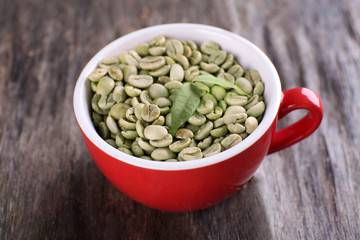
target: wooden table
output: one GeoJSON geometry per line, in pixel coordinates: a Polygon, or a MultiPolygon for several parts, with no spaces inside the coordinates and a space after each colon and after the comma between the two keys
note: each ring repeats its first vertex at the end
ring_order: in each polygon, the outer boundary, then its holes
{"type": "MultiPolygon", "coordinates": [[[[321,1],[261,0],[245,1],[227,0],[191,1],[141,0],[89,1],[1,0],[0,5],[0,239],[291,239],[360,239],[360,3],[356,0],[325,0],[321,1]],[[296,87],[308,87],[318,92],[323,101],[325,113],[321,126],[313,135],[292,147],[268,156],[250,182],[233,196],[214,207],[201,211],[186,213],[169,213],[151,209],[135,202],[116,189],[100,172],[91,158],[83,142],[73,114],[72,95],[76,79],[88,60],[103,46],[122,35],[147,26],[171,22],[192,22],[217,26],[238,33],[256,44],[269,56],[278,70],[284,90],[296,87]]],[[[283,126],[299,118],[300,114],[292,114],[281,122],[283,126]]]]}

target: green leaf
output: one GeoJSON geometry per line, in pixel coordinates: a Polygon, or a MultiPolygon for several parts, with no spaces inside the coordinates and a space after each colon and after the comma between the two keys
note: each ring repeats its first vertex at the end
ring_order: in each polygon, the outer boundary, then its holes
{"type": "Polygon", "coordinates": [[[200,103],[201,94],[198,88],[191,83],[188,82],[183,84],[177,93],[173,104],[171,108],[171,120],[170,135],[174,136],[178,128],[183,124],[193,115],[200,103]]]}
{"type": "Polygon", "coordinates": [[[225,87],[229,87],[241,92],[242,92],[249,98],[251,97],[248,93],[244,91],[236,85],[230,82],[223,79],[218,78],[210,75],[198,75],[191,81],[195,82],[196,81],[208,83],[215,84],[225,87]]]}

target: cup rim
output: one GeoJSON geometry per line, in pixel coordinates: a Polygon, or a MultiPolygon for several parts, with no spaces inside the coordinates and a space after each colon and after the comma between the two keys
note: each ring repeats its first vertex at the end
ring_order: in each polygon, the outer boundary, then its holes
{"type": "Polygon", "coordinates": [[[281,83],[277,72],[273,64],[263,51],[251,42],[244,38],[234,33],[220,28],[202,24],[184,23],[173,23],[153,26],[134,31],[112,41],[95,54],[86,65],[78,77],[74,90],[73,99],[73,105],[75,117],[78,124],[85,137],[105,153],[113,158],[131,165],[143,168],[158,170],[186,170],[204,167],[222,162],[233,157],[247,149],[251,146],[263,136],[271,126],[277,115],[280,104],[281,96],[281,83]],[[199,31],[205,33],[220,34],[240,42],[248,48],[267,65],[270,74],[269,78],[273,78],[274,88],[277,93],[272,97],[272,104],[266,106],[264,117],[257,129],[241,142],[235,146],[224,151],[209,157],[189,161],[173,162],[166,162],[146,160],[126,154],[113,147],[103,140],[96,131],[91,119],[88,106],[89,102],[86,93],[88,87],[86,83],[87,77],[95,68],[100,60],[106,56],[116,47],[137,38],[142,37],[155,32],[162,32],[165,36],[168,29],[172,31],[180,30],[199,31]]]}

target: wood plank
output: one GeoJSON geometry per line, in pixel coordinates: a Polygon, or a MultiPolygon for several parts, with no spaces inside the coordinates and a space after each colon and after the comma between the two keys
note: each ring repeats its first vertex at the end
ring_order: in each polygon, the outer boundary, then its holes
{"type": "MultiPolygon", "coordinates": [[[[360,106],[358,92],[360,88],[360,3],[351,0],[297,1],[283,0],[225,1],[160,1],[82,1],[2,0],[0,4],[0,215],[0,239],[290,239],[360,239],[360,150],[360,106]],[[238,193],[216,206],[202,211],[177,214],[153,210],[134,202],[111,185],[94,164],[82,141],[72,110],[72,95],[76,79],[87,61],[103,46],[118,37],[142,27],[171,22],[196,22],[225,28],[241,35],[258,45],[272,60],[279,73],[284,88],[307,87],[319,93],[324,103],[325,115],[321,126],[312,136],[298,144],[267,157],[253,179],[238,193]]],[[[279,124],[284,126],[296,120],[302,113],[293,113],[279,124]]]]}

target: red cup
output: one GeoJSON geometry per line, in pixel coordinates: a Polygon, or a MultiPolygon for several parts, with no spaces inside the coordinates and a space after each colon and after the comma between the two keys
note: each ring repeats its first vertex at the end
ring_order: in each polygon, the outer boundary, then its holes
{"type": "Polygon", "coordinates": [[[311,90],[304,88],[298,88],[282,91],[279,77],[275,68],[266,55],[252,43],[237,35],[225,30],[210,26],[194,24],[167,24],[146,28],[126,35],[110,43],[96,54],[85,67],[80,75],[75,87],[73,102],[75,115],[86,145],[92,157],[101,171],[118,189],[131,198],[149,207],[162,210],[175,212],[192,211],[207,208],[220,202],[232,195],[246,183],[253,175],[266,155],[290,146],[308,136],[318,128],[323,116],[323,106],[321,100],[317,94],[311,90]],[[263,119],[256,130],[240,143],[233,147],[216,155],[197,160],[180,162],[163,162],[146,160],[128,155],[110,146],[98,135],[92,123],[90,113],[90,101],[91,91],[87,77],[96,67],[100,60],[106,57],[117,57],[121,53],[149,40],[158,35],[164,35],[168,37],[183,40],[192,40],[199,43],[206,41],[212,41],[218,43],[222,49],[234,55],[245,69],[254,69],[259,72],[265,85],[264,98],[266,108],[263,119]],[[297,109],[309,110],[306,116],[294,123],[280,130],[276,130],[277,120],[297,109]]]}

